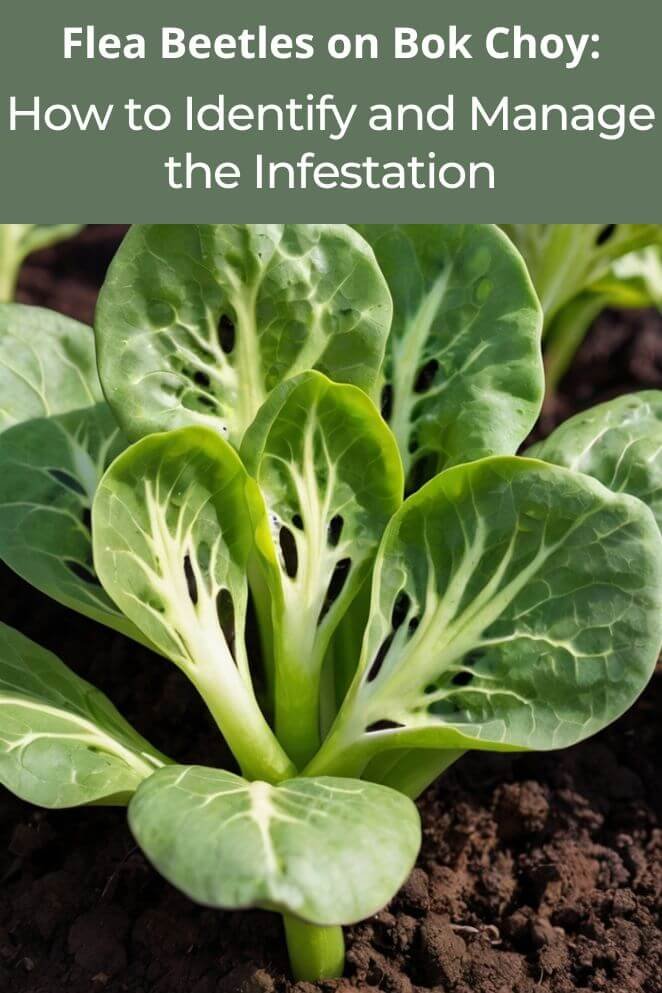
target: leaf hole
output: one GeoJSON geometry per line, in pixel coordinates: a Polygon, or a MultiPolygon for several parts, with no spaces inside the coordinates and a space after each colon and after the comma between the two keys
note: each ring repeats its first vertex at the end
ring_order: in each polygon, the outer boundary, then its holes
{"type": "Polygon", "coordinates": [[[471,683],[474,678],[474,673],[465,671],[460,671],[455,674],[450,682],[455,686],[462,687],[471,683]]]}
{"type": "Polygon", "coordinates": [[[412,617],[408,624],[407,633],[407,637],[411,638],[417,629],[420,623],[420,617],[412,617]]]}
{"type": "Polygon", "coordinates": [[[328,526],[327,535],[328,544],[332,547],[336,547],[338,545],[342,532],[344,524],[344,518],[340,515],[335,515],[331,520],[328,526]]]}
{"type": "Polygon", "coordinates": [[[196,370],[193,377],[193,380],[196,385],[205,389],[209,389],[211,383],[210,378],[208,374],[202,370],[196,370]]]}
{"type": "Polygon", "coordinates": [[[388,422],[391,418],[393,406],[393,389],[392,385],[387,383],[383,387],[381,393],[380,404],[381,414],[384,420],[388,422]]]}
{"type": "Polygon", "coordinates": [[[86,506],[82,508],[81,515],[81,521],[83,525],[87,530],[91,532],[92,519],[91,516],[91,511],[89,507],[86,506]]]}
{"type": "Polygon", "coordinates": [[[391,619],[391,624],[395,632],[404,622],[411,606],[411,600],[408,594],[402,589],[396,597],[392,610],[391,619]]]}
{"type": "Polygon", "coordinates": [[[347,557],[337,562],[330,580],[324,602],[318,618],[317,624],[319,625],[330,609],[334,602],[338,599],[347,580],[351,566],[351,558],[347,557]]]}
{"type": "Polygon", "coordinates": [[[190,555],[187,554],[184,558],[184,570],[189,597],[191,601],[196,606],[198,602],[198,594],[197,583],[191,561],[190,555]]]}
{"type": "Polygon", "coordinates": [[[608,224],[603,227],[598,234],[595,240],[596,246],[601,246],[607,243],[614,235],[617,224],[608,224]]]}
{"type": "Polygon", "coordinates": [[[298,569],[298,556],[296,540],[291,531],[286,526],[281,526],[279,533],[279,542],[281,553],[282,562],[288,576],[293,579],[296,577],[298,569]]]}
{"type": "Polygon", "coordinates": [[[227,315],[222,314],[219,319],[217,327],[219,343],[222,350],[225,354],[231,354],[235,345],[235,326],[232,320],[227,315]]]}
{"type": "Polygon", "coordinates": [[[432,385],[437,372],[439,368],[439,363],[437,359],[432,358],[423,365],[418,371],[414,385],[414,392],[418,394],[423,394],[427,392],[432,385]]]}
{"type": "Polygon", "coordinates": [[[98,586],[100,585],[98,578],[93,570],[91,566],[87,566],[75,560],[67,559],[63,561],[69,571],[77,578],[88,584],[98,586]]]}
{"type": "Polygon", "coordinates": [[[80,496],[85,496],[86,492],[84,488],[78,480],[67,471],[51,467],[48,471],[49,475],[57,482],[64,486],[72,492],[80,496]]]}
{"type": "Polygon", "coordinates": [[[301,515],[295,514],[292,518],[292,523],[294,527],[303,532],[304,528],[303,521],[301,515]]]}
{"type": "Polygon", "coordinates": [[[382,719],[372,723],[366,727],[366,733],[370,733],[388,730],[393,730],[404,727],[404,725],[398,722],[386,719],[382,719]]]}
{"type": "Polygon", "coordinates": [[[223,588],[218,593],[216,599],[216,607],[218,620],[224,635],[233,659],[236,663],[236,637],[234,603],[229,589],[223,588]]]}
{"type": "Polygon", "coordinates": [[[394,636],[394,632],[391,632],[384,640],[376,654],[370,667],[367,677],[367,682],[373,682],[378,676],[392,643],[394,636]]]}

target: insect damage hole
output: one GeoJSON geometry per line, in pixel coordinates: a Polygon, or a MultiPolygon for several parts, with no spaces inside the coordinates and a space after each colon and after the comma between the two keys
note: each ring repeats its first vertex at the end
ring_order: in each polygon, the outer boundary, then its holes
{"type": "Polygon", "coordinates": [[[404,727],[404,725],[395,721],[386,719],[382,719],[372,723],[365,728],[365,733],[370,733],[388,730],[395,730],[404,727]]]}
{"type": "Polygon", "coordinates": [[[204,389],[209,389],[211,383],[209,375],[204,371],[199,369],[194,372],[193,378],[193,382],[198,386],[204,389]]]}
{"type": "Polygon", "coordinates": [[[381,392],[380,405],[381,414],[383,419],[388,422],[391,418],[393,406],[393,388],[391,384],[387,383],[383,387],[381,392]]]}
{"type": "Polygon", "coordinates": [[[217,593],[216,602],[217,616],[229,649],[233,659],[236,663],[236,634],[234,604],[232,596],[228,589],[223,588],[217,593]]]}
{"type": "Polygon", "coordinates": [[[333,605],[339,597],[345,585],[351,566],[351,558],[344,558],[337,562],[330,580],[323,605],[320,612],[317,623],[319,625],[333,605]]]}
{"type": "Polygon", "coordinates": [[[327,531],[327,539],[330,547],[337,547],[341,536],[344,524],[344,518],[340,515],[335,515],[329,523],[327,531]]]}
{"type": "Polygon", "coordinates": [[[236,335],[234,322],[226,315],[222,314],[219,318],[217,326],[217,330],[219,343],[222,350],[225,354],[231,354],[234,348],[236,335]]]}
{"type": "Polygon", "coordinates": [[[601,246],[607,243],[612,238],[615,233],[617,225],[615,224],[608,224],[601,228],[595,240],[596,246],[601,246]]]}
{"type": "Polygon", "coordinates": [[[406,620],[411,604],[411,600],[408,594],[402,589],[396,597],[393,604],[391,615],[391,624],[392,630],[389,634],[382,642],[372,662],[367,675],[367,681],[371,682],[376,679],[388,654],[396,632],[406,620]]]}
{"type": "Polygon", "coordinates": [[[198,594],[197,583],[191,561],[190,555],[187,554],[184,559],[184,572],[186,580],[189,597],[191,601],[196,606],[198,602],[198,594]]]}
{"type": "Polygon", "coordinates": [[[292,579],[296,578],[298,567],[298,554],[296,540],[292,532],[286,526],[281,526],[279,533],[279,544],[281,552],[282,563],[288,577],[292,579]]]}
{"type": "Polygon", "coordinates": [[[414,384],[414,392],[418,394],[423,394],[427,392],[432,385],[437,372],[439,368],[439,363],[437,359],[433,358],[429,360],[418,370],[414,384]]]}

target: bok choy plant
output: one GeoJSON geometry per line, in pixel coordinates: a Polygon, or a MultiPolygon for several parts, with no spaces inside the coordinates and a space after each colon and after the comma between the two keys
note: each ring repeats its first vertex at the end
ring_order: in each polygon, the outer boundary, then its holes
{"type": "Polygon", "coordinates": [[[36,251],[73,236],[81,229],[81,225],[65,224],[44,225],[30,224],[0,224],[0,303],[11,301],[14,297],[20,267],[27,256],[36,251]]]}
{"type": "Polygon", "coordinates": [[[543,307],[546,379],[548,394],[552,392],[569,367],[591,324],[601,311],[608,307],[662,307],[662,225],[531,224],[527,225],[503,225],[505,230],[523,254],[543,307]]]}
{"type": "Polygon", "coordinates": [[[151,863],[186,895],[212,908],[262,907],[282,914],[293,974],[308,981],[343,973],[342,927],[374,913],[391,898],[414,865],[421,839],[415,796],[466,750],[521,751],[567,747],[600,730],[630,707],[652,673],[662,641],[662,539],[660,532],[659,394],[635,395],[576,418],[523,457],[514,454],[530,431],[541,405],[540,309],[522,259],[494,226],[263,225],[146,226],[133,227],[115,257],[99,299],[95,331],[40,310],[11,305],[0,308],[0,555],[18,574],[55,599],[148,646],[181,669],[198,690],[237,762],[232,770],[182,765],[137,735],[107,699],[51,655],[5,625],[0,631],[0,780],[24,799],[52,808],[94,803],[127,804],[130,829],[151,863]]]}

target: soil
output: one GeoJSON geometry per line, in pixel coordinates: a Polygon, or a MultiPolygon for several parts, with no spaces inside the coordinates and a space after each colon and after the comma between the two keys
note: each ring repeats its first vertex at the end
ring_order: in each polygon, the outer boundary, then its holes
{"type": "MultiPolygon", "coordinates": [[[[658,918],[662,893],[662,790],[660,786],[662,675],[657,675],[631,712],[594,740],[558,754],[517,756],[466,755],[420,801],[425,837],[418,866],[392,904],[376,917],[347,930],[348,957],[346,979],[319,985],[289,983],[278,918],[259,912],[226,914],[197,907],[169,886],[147,864],[128,833],[123,810],[105,808],[45,813],[0,792],[0,988],[10,993],[344,993],[355,989],[367,993],[659,993],[662,988],[662,938],[658,918]]],[[[62,609],[3,571],[3,619],[50,648],[106,692],[140,731],[179,760],[219,764],[229,759],[191,685],[174,669],[119,636],[62,609]]],[[[562,388],[541,418],[540,434],[575,410],[631,389],[662,386],[662,320],[652,312],[606,313],[595,325],[562,388]]],[[[33,257],[21,276],[20,297],[91,321],[97,289],[122,229],[91,227],[70,243],[33,257]]]]}

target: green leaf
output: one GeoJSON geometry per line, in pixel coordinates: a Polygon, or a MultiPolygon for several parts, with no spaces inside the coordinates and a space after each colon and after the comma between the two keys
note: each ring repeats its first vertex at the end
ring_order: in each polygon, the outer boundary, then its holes
{"type": "Polygon", "coordinates": [[[656,243],[636,252],[632,252],[614,261],[608,272],[589,287],[591,292],[605,298],[605,306],[642,308],[653,306],[662,309],[662,245],[656,243]]]}
{"type": "Polygon", "coordinates": [[[64,224],[41,225],[33,224],[0,224],[0,302],[10,301],[13,297],[20,267],[25,258],[32,252],[73,236],[81,229],[82,225],[64,224]]]}
{"type": "Polygon", "coordinates": [[[101,587],[93,568],[90,529],[90,510],[96,487],[109,462],[127,443],[103,398],[95,366],[93,332],[82,324],[42,309],[15,305],[0,306],[0,466],[0,558],[22,578],[57,601],[138,640],[144,640],[135,627],[119,611],[101,587]]]}
{"type": "Polygon", "coordinates": [[[323,659],[332,633],[367,575],[386,525],[402,500],[402,469],[395,440],[368,397],[356,387],[332,382],[321,373],[309,372],[289,380],[273,391],[245,436],[240,455],[249,473],[257,480],[269,511],[273,538],[262,552],[271,596],[276,672],[276,713],[278,736],[295,762],[309,760],[318,745],[319,680],[323,659]]]}
{"type": "Polygon", "coordinates": [[[616,271],[613,267],[621,259],[650,245],[660,245],[662,241],[662,224],[516,224],[502,226],[522,253],[541,301],[545,319],[545,333],[551,326],[552,318],[575,297],[605,278],[613,277],[616,271]]]}
{"type": "Polygon", "coordinates": [[[331,778],[287,780],[274,788],[262,782],[249,782],[228,772],[207,768],[178,766],[162,770],[142,786],[131,802],[128,819],[134,836],[158,871],[193,900],[212,907],[235,908],[257,906],[289,913],[315,925],[351,924],[379,910],[404,882],[415,861],[420,843],[420,821],[412,801],[390,789],[355,780],[331,778]]]}
{"type": "Polygon", "coordinates": [[[107,405],[102,403],[80,411],[31,420],[13,427],[0,434],[0,557],[22,578],[57,601],[138,640],[144,640],[132,623],[124,617],[102,588],[93,566],[90,527],[90,511],[97,484],[113,456],[125,446],[118,427],[107,405]]]}
{"type": "Polygon", "coordinates": [[[93,333],[91,329],[76,321],[44,309],[16,304],[0,304],[0,430],[27,420],[88,408],[104,400],[96,370],[93,333]]]}
{"type": "Polygon", "coordinates": [[[541,315],[536,297],[521,259],[501,232],[491,225],[360,225],[358,229],[372,245],[394,299],[394,317],[387,361],[383,409],[397,440],[411,489],[445,467],[487,455],[513,453],[533,426],[541,405],[543,380],[540,346],[541,315]]]}
{"type": "Polygon", "coordinates": [[[127,433],[133,438],[197,422],[223,432],[236,446],[270,391],[286,378],[315,367],[333,378],[369,390],[376,380],[392,315],[389,293],[369,247],[348,227],[341,225],[138,225],[129,232],[111,266],[99,300],[96,327],[100,374],[106,396],[127,433]]]}
{"type": "Polygon", "coordinates": [[[594,477],[615,492],[624,492],[639,498],[651,508],[658,524],[662,530],[662,392],[651,390],[623,396],[580,413],[565,422],[546,439],[529,450],[529,455],[594,477]]]}
{"type": "Polygon", "coordinates": [[[248,477],[236,453],[218,434],[207,428],[194,426],[147,437],[129,448],[113,462],[98,487],[93,506],[94,561],[104,587],[121,609],[159,650],[183,670],[199,689],[247,775],[262,774],[273,763],[285,775],[291,769],[259,710],[253,692],[244,638],[247,600],[247,567],[257,532],[263,542],[268,540],[266,513],[255,483],[248,477]]]}
{"type": "Polygon", "coordinates": [[[0,623],[0,782],[24,800],[46,807],[68,807],[96,802],[125,803],[141,782],[166,760],[128,724],[103,694],[71,671],[55,656],[8,626],[0,623]]]}
{"type": "Polygon", "coordinates": [[[509,750],[565,748],[593,734],[624,712],[639,694],[653,671],[662,639],[662,539],[650,511],[633,496],[613,493],[591,478],[533,460],[497,457],[448,470],[406,501],[389,526],[375,564],[371,610],[358,674],[328,739],[309,769],[311,775],[346,769],[385,748],[407,746],[509,750]]]}

